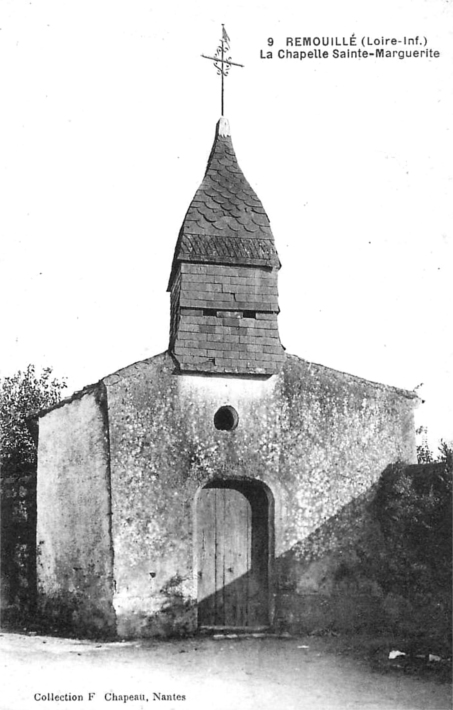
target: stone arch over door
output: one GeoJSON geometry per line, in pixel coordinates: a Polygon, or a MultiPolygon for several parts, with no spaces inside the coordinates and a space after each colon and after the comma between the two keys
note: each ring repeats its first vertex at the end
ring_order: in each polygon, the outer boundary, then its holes
{"type": "Polygon", "coordinates": [[[235,628],[260,628],[269,626],[273,551],[273,498],[269,488],[259,481],[217,480],[208,483],[198,493],[196,503],[197,528],[196,544],[198,623],[199,627],[235,628]]]}

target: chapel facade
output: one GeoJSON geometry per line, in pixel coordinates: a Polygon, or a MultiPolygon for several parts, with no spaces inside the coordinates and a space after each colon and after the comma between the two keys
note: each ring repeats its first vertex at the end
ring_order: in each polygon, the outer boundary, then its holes
{"type": "Polygon", "coordinates": [[[239,167],[226,119],[218,122],[204,178],[189,207],[177,240],[168,288],[171,300],[170,341],[168,351],[115,372],[40,415],[38,461],[38,571],[40,606],[43,614],[83,635],[109,634],[125,638],[191,633],[201,629],[308,631],[335,623],[337,627],[358,628],[379,612],[379,599],[366,580],[347,578],[337,573],[354,554],[368,496],[385,468],[396,461],[415,462],[414,393],[348,375],[286,353],[279,338],[277,281],[280,263],[266,211],[239,167]]]}

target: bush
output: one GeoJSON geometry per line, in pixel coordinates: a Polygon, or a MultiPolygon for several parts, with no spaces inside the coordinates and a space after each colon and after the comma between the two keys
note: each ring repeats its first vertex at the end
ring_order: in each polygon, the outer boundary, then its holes
{"type": "Polygon", "coordinates": [[[379,582],[385,591],[400,594],[408,598],[435,594],[437,590],[450,590],[452,569],[452,464],[446,459],[435,463],[413,466],[399,464],[388,467],[381,477],[374,502],[374,511],[382,532],[385,552],[378,575],[379,582]]]}
{"type": "Polygon", "coordinates": [[[0,384],[0,464],[3,470],[13,471],[17,469],[28,468],[36,464],[37,448],[30,431],[29,418],[40,410],[52,406],[60,401],[62,392],[66,386],[66,382],[51,378],[52,368],[44,368],[41,374],[37,374],[34,365],[29,365],[25,371],[19,371],[13,376],[4,378],[0,384]]]}

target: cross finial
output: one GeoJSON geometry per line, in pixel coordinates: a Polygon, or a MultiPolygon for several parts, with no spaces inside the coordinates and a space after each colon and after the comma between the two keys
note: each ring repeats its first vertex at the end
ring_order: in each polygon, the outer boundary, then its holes
{"type": "Polygon", "coordinates": [[[200,55],[204,58],[214,61],[213,62],[218,74],[221,76],[221,116],[224,117],[224,79],[228,74],[231,66],[236,66],[243,67],[244,65],[233,62],[230,57],[225,57],[225,54],[230,50],[230,39],[225,29],[224,24],[222,24],[222,35],[219,46],[218,46],[214,57],[204,55],[200,55]]]}

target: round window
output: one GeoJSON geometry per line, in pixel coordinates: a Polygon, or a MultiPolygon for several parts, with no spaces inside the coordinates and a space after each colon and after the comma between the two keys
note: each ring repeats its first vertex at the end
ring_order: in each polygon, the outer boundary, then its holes
{"type": "Polygon", "coordinates": [[[229,431],[233,430],[237,427],[239,420],[239,416],[236,410],[232,406],[226,405],[228,406],[223,406],[218,409],[214,416],[214,423],[215,427],[219,430],[229,431]]]}

